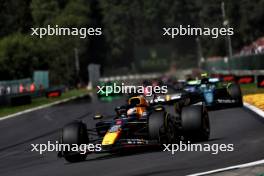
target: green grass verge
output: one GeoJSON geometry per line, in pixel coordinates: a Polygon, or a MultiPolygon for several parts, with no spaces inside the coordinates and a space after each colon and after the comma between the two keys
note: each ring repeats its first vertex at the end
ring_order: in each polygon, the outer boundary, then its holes
{"type": "Polygon", "coordinates": [[[241,88],[243,95],[254,94],[260,93],[264,93],[264,88],[259,88],[255,85],[257,84],[241,84],[241,88]]]}
{"type": "Polygon", "coordinates": [[[79,95],[87,94],[88,92],[88,90],[84,89],[73,89],[75,90],[71,90],[64,93],[59,97],[48,98],[44,97],[33,98],[31,104],[19,106],[0,106],[0,118],[4,116],[12,114],[29,109],[37,107],[43,105],[55,102],[61,100],[69,98],[76,96],[81,96],[79,95]]]}

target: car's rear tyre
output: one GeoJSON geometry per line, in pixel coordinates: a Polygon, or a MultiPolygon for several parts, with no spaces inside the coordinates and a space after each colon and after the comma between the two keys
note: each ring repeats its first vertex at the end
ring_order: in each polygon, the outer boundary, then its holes
{"type": "Polygon", "coordinates": [[[203,105],[199,106],[189,106],[185,107],[182,109],[181,120],[181,124],[184,136],[184,137],[186,140],[195,141],[206,141],[209,139],[210,135],[210,125],[208,113],[204,106],[203,105]]]}
{"type": "Polygon", "coordinates": [[[175,129],[171,120],[170,119],[170,114],[162,111],[160,112],[156,112],[149,117],[148,126],[150,140],[157,140],[160,144],[167,143],[172,143],[176,138],[175,129]]]}
{"type": "Polygon", "coordinates": [[[235,103],[239,106],[243,106],[243,102],[242,93],[239,85],[237,84],[231,84],[228,88],[228,92],[231,97],[231,98],[235,99],[237,103],[235,103]]]}
{"type": "MultiPolygon", "coordinates": [[[[89,143],[87,128],[85,124],[81,122],[74,122],[67,125],[63,128],[62,133],[61,139],[62,144],[70,144],[70,146],[77,144],[79,147],[81,144],[85,144],[89,143]]],[[[82,154],[78,152],[67,151],[63,151],[63,157],[69,162],[78,162],[82,161],[86,159],[87,154],[82,154]]]]}

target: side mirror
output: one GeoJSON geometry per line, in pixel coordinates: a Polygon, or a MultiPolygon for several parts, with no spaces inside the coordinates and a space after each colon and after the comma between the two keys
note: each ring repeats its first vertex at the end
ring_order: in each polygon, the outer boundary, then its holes
{"type": "Polygon", "coordinates": [[[155,107],[155,111],[164,111],[164,107],[162,106],[157,106],[159,107],[155,107]]]}
{"type": "Polygon", "coordinates": [[[121,106],[119,106],[115,108],[115,112],[119,115],[124,114],[126,114],[127,109],[123,106],[119,107],[121,106]]]}
{"type": "Polygon", "coordinates": [[[99,114],[96,115],[92,118],[95,120],[102,119],[103,117],[103,115],[99,114]]]}
{"type": "Polygon", "coordinates": [[[118,107],[115,107],[115,111],[118,112],[120,112],[118,111],[122,108],[120,106],[116,106],[118,107]]]}

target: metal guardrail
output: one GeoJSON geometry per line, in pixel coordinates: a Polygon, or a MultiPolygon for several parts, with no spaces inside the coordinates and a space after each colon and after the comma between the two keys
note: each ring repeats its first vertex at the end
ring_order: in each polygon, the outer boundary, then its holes
{"type": "Polygon", "coordinates": [[[202,63],[203,69],[210,71],[221,70],[260,70],[264,69],[264,54],[257,54],[255,55],[239,56],[235,56],[228,60],[223,59],[211,60],[206,60],[203,64],[202,63]]]}
{"type": "MultiPolygon", "coordinates": [[[[113,76],[107,77],[102,77],[98,80],[102,82],[115,81],[124,81],[139,80],[150,79],[154,79],[162,77],[165,74],[163,73],[150,73],[146,74],[137,74],[113,76]]],[[[186,75],[191,75],[193,73],[193,69],[180,69],[174,72],[176,73],[172,74],[179,79],[184,79],[186,75]]]]}
{"type": "Polygon", "coordinates": [[[264,70],[215,70],[210,73],[213,73],[222,74],[226,75],[231,74],[239,76],[248,75],[252,75],[256,76],[260,75],[264,75],[264,70]]]}
{"type": "Polygon", "coordinates": [[[102,82],[115,81],[127,81],[132,80],[147,79],[153,79],[158,78],[163,75],[160,73],[153,73],[149,74],[143,74],[127,75],[119,76],[103,77],[98,80],[102,82]]]}

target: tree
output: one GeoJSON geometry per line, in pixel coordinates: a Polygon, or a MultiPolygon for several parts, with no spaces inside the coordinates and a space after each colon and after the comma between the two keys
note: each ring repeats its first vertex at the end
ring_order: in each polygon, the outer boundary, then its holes
{"type": "Polygon", "coordinates": [[[29,31],[30,27],[32,24],[32,19],[31,17],[29,5],[31,0],[25,0],[21,1],[13,0],[0,0],[0,10],[1,8],[0,15],[0,37],[4,37],[5,36],[13,33],[18,32],[24,33],[29,31]]]}
{"type": "Polygon", "coordinates": [[[58,1],[54,0],[32,0],[30,7],[31,7],[31,13],[34,21],[34,25],[37,26],[42,26],[47,25],[52,23],[54,19],[60,12],[58,1]]]}
{"type": "Polygon", "coordinates": [[[2,80],[13,79],[19,79],[24,78],[31,77],[32,74],[35,66],[38,65],[36,58],[34,56],[34,42],[28,37],[20,33],[15,33],[0,40],[0,79],[2,80]]]}
{"type": "MultiPolygon", "coordinates": [[[[38,39],[38,44],[39,49],[37,55],[41,63],[45,66],[50,70],[51,80],[52,84],[65,84],[70,85],[74,83],[75,76],[74,55],[74,48],[78,48],[81,53],[88,52],[86,48],[89,36],[85,39],[81,39],[77,36],[48,36],[42,39],[38,39]]],[[[70,0],[62,6],[59,1],[49,0],[33,0],[31,5],[32,11],[32,16],[34,20],[36,26],[45,27],[48,25],[61,27],[78,28],[87,27],[89,24],[89,4],[84,0],[70,0]]]]}

